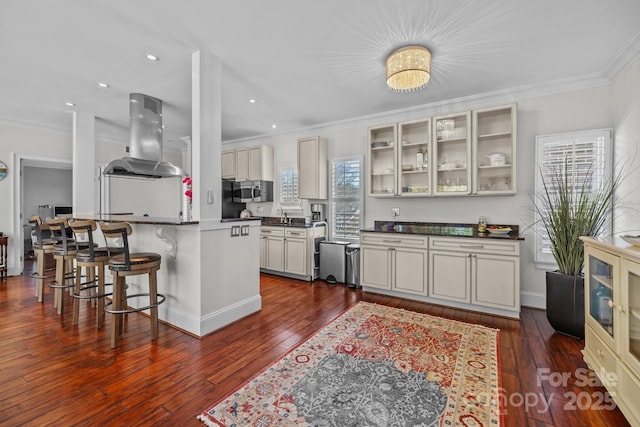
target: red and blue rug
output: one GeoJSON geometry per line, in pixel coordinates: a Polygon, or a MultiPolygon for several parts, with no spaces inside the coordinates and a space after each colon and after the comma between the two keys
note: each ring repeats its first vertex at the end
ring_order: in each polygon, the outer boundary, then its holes
{"type": "Polygon", "coordinates": [[[280,360],[256,376],[241,388],[203,412],[198,418],[207,425],[232,427],[251,426],[265,427],[276,426],[498,426],[502,424],[500,401],[500,373],[498,349],[498,330],[374,304],[360,302],[280,360]]]}

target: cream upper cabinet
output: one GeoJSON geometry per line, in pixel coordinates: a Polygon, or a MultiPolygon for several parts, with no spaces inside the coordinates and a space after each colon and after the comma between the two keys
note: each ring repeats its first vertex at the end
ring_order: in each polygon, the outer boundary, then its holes
{"type": "Polygon", "coordinates": [[[473,154],[474,158],[472,172],[473,194],[484,195],[514,194],[516,190],[516,117],[516,105],[511,105],[489,108],[473,111],[473,154]]]}
{"type": "Polygon", "coordinates": [[[223,179],[235,179],[236,181],[255,180],[259,180],[274,181],[273,149],[271,146],[261,145],[262,146],[249,147],[223,151],[221,155],[222,169],[221,174],[223,179]]]}
{"type": "Polygon", "coordinates": [[[327,141],[319,137],[310,137],[297,140],[298,192],[298,197],[302,199],[327,199],[328,179],[328,162],[327,141]]]}
{"type": "Polygon", "coordinates": [[[397,125],[395,124],[374,127],[369,129],[369,176],[368,191],[369,195],[379,197],[392,196],[396,195],[397,183],[397,164],[398,164],[396,152],[397,125]]]}
{"type": "Polygon", "coordinates": [[[434,136],[433,149],[433,167],[434,195],[440,196],[463,195],[471,194],[471,181],[472,177],[471,170],[472,157],[471,146],[471,111],[464,113],[435,117],[433,129],[434,136]]]}
{"type": "Polygon", "coordinates": [[[226,150],[221,153],[221,163],[222,161],[221,170],[221,174],[223,179],[235,179],[236,175],[236,161],[235,150],[226,150]]]}

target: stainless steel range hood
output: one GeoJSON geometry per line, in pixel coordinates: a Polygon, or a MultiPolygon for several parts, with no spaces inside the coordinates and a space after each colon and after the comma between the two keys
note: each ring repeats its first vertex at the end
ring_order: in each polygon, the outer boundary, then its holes
{"type": "Polygon", "coordinates": [[[188,175],[181,168],[167,162],[162,162],[162,148],[163,144],[162,129],[162,100],[133,92],[130,96],[130,134],[129,157],[125,157],[112,161],[105,167],[104,175],[111,175],[146,178],[180,177],[188,175]]]}

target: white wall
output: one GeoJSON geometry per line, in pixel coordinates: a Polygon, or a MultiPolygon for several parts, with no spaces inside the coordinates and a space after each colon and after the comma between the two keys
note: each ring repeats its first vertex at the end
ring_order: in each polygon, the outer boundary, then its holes
{"type": "Polygon", "coordinates": [[[634,60],[615,80],[611,87],[615,134],[615,154],[617,169],[626,168],[628,173],[621,186],[616,199],[616,206],[614,214],[614,228],[615,234],[631,234],[636,235],[640,234],[640,192],[638,188],[640,181],[640,57],[634,60]]]}
{"type": "MultiPolygon", "coordinates": [[[[329,158],[353,156],[362,156],[366,163],[368,128],[375,125],[405,121],[455,112],[516,102],[518,107],[517,160],[517,192],[516,196],[424,198],[382,198],[364,197],[364,227],[372,227],[375,220],[392,220],[391,207],[400,207],[400,215],[396,220],[475,223],[480,215],[486,216],[490,223],[518,224],[526,240],[522,243],[521,260],[523,304],[544,307],[545,283],[544,271],[536,269],[533,260],[533,235],[531,229],[533,210],[530,197],[534,187],[534,143],[536,135],[590,129],[613,127],[608,85],[556,94],[516,100],[505,99],[498,103],[486,104],[448,105],[360,120],[348,123],[303,130],[298,132],[266,137],[226,144],[223,149],[263,144],[274,146],[275,170],[284,165],[296,167],[296,140],[302,137],[318,135],[328,139],[329,158]]],[[[265,208],[262,215],[276,215],[277,202],[271,204],[260,204],[265,208]]],[[[277,178],[274,184],[274,200],[276,200],[279,189],[277,178]]],[[[251,206],[254,212],[258,206],[251,206]]]]}

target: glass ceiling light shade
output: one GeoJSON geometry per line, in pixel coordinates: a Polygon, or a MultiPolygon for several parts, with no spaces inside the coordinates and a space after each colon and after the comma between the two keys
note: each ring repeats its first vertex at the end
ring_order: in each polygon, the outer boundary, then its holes
{"type": "Polygon", "coordinates": [[[386,61],[386,69],[387,85],[391,90],[399,92],[411,92],[425,87],[428,83],[430,79],[431,53],[425,46],[407,46],[399,49],[390,54],[386,61]]]}

